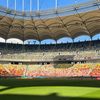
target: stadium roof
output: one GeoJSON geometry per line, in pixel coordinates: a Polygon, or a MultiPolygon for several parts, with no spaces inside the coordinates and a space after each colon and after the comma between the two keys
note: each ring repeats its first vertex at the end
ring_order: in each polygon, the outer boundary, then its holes
{"type": "Polygon", "coordinates": [[[0,37],[5,38],[3,39],[16,38],[23,40],[24,41],[30,39],[35,39],[41,41],[45,39],[52,39],[57,40],[60,38],[65,37],[69,37],[74,38],[81,35],[88,35],[92,37],[93,36],[99,32],[100,32],[100,1],[98,0],[93,0],[93,1],[77,5],[75,5],[67,7],[60,8],[47,10],[41,11],[21,12],[13,10],[8,9],[3,7],[0,7],[0,37]]]}

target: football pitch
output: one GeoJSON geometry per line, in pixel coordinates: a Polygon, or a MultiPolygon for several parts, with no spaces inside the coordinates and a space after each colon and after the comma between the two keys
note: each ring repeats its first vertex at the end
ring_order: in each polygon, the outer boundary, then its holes
{"type": "Polygon", "coordinates": [[[100,81],[94,80],[71,80],[55,79],[35,79],[30,80],[26,79],[18,80],[20,79],[3,79],[1,80],[0,81],[0,100],[100,100],[100,81]]]}

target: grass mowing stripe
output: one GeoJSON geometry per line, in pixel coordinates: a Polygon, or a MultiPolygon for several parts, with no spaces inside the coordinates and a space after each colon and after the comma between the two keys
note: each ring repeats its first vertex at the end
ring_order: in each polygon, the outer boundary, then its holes
{"type": "Polygon", "coordinates": [[[84,95],[82,96],[86,97],[99,98],[100,100],[100,88],[99,90],[93,91],[91,91],[91,92],[84,95]]]}
{"type": "Polygon", "coordinates": [[[48,86],[46,87],[27,87],[13,88],[9,90],[4,91],[1,93],[0,94],[16,94],[31,95],[46,95],[54,93],[56,93],[60,96],[68,96],[73,97],[74,95],[74,97],[78,96],[81,97],[85,97],[83,95],[90,93],[94,91],[100,90],[97,88],[83,87],[74,87],[60,86],[50,86],[52,87],[48,86]]]}
{"type": "MultiPolygon", "coordinates": [[[[100,81],[92,80],[56,80],[58,79],[52,80],[42,79],[38,80],[40,79],[34,80],[19,80],[13,79],[15,80],[0,80],[0,97],[2,97],[3,99],[1,100],[5,100],[4,97],[4,95],[7,97],[10,97],[14,98],[9,100],[13,100],[16,96],[17,94],[19,98],[20,98],[24,97],[22,98],[26,99],[27,96],[27,99],[29,95],[29,97],[33,97],[36,96],[37,98],[40,97],[44,97],[42,98],[47,97],[47,98],[50,97],[57,97],[56,95],[52,96],[51,94],[56,94],[60,97],[67,97],[71,98],[70,97],[74,98],[75,97],[79,97],[75,100],[78,100],[78,98],[82,98],[81,99],[86,97],[87,98],[94,98],[94,100],[96,100],[96,98],[100,99],[100,81]],[[25,96],[26,94],[26,97],[25,96]]],[[[8,99],[10,98],[6,98],[8,99]]],[[[70,100],[69,98],[68,100],[70,100]]]]}

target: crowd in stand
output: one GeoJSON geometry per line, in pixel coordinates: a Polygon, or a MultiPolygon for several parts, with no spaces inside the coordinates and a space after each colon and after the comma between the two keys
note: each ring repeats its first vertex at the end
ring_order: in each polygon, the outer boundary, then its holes
{"type": "Polygon", "coordinates": [[[0,65],[0,76],[19,76],[24,77],[22,76],[27,77],[36,77],[34,78],[39,77],[68,77],[79,76],[88,77],[86,76],[90,77],[88,76],[92,77],[90,76],[94,77],[97,76],[95,77],[100,77],[100,64],[78,64],[72,65],[69,67],[68,68],[66,63],[65,66],[65,67],[60,66],[62,65],[58,65],[54,66],[53,64],[43,65],[13,65],[7,64],[5,65],[0,65]]]}

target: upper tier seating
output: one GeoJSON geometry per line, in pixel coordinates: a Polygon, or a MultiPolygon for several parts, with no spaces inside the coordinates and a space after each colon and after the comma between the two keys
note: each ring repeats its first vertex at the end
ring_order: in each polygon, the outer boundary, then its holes
{"type": "Polygon", "coordinates": [[[74,60],[83,60],[96,59],[100,59],[100,40],[95,40],[97,41],[91,41],[93,42],[88,41],[84,42],[72,43],[64,44],[60,44],[54,45],[56,44],[46,45],[29,45],[13,44],[7,44],[7,45],[3,43],[0,44],[0,53],[1,51],[0,59],[9,60],[15,59],[16,61],[18,60],[22,60],[39,61],[52,61],[56,56],[63,55],[74,55],[74,60]]]}

